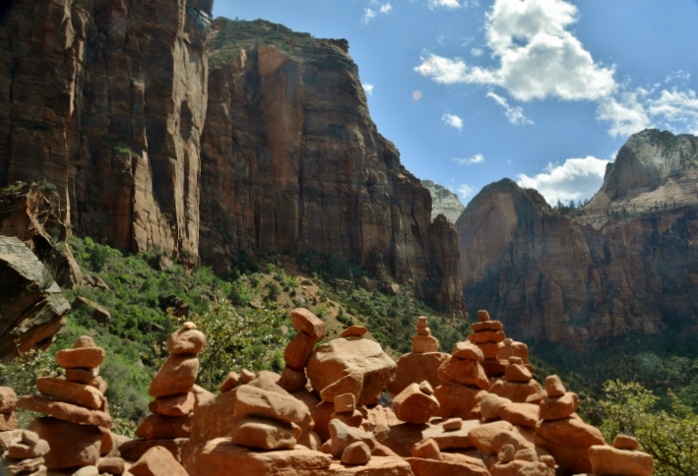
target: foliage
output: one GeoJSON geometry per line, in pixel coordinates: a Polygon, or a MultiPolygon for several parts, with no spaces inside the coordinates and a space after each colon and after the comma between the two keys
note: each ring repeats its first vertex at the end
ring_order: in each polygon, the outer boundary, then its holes
{"type": "Polygon", "coordinates": [[[207,389],[216,389],[222,382],[231,370],[239,371],[243,369],[260,370],[279,366],[273,349],[283,347],[286,343],[284,337],[279,330],[285,318],[285,312],[274,304],[264,309],[236,308],[230,301],[224,300],[213,304],[205,312],[192,314],[188,319],[196,324],[199,330],[207,336],[207,345],[199,356],[200,366],[197,383],[207,389]]]}
{"type": "Polygon", "coordinates": [[[605,382],[604,389],[606,398],[599,403],[605,417],[600,428],[609,442],[619,433],[635,436],[638,440],[642,450],[652,455],[655,461],[655,476],[686,476],[698,474],[698,416],[674,394],[670,391],[671,411],[655,410],[659,399],[652,392],[636,382],[625,383],[617,380],[605,382]]]}

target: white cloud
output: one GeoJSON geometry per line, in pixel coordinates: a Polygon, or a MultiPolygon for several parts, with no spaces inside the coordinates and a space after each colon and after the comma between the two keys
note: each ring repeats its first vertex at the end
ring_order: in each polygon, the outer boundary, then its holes
{"type": "Polygon", "coordinates": [[[380,3],[376,0],[371,0],[370,4],[372,6],[364,8],[364,14],[361,19],[361,23],[368,24],[380,14],[387,15],[392,11],[392,5],[389,1],[384,3],[380,3]]]}
{"type": "Polygon", "coordinates": [[[368,96],[372,96],[374,89],[375,88],[373,84],[369,83],[363,83],[362,86],[368,96]]]}
{"type": "Polygon", "coordinates": [[[695,91],[691,90],[683,91],[674,90],[670,91],[666,90],[662,90],[658,97],[649,99],[647,103],[647,109],[650,115],[656,118],[656,120],[664,128],[670,128],[676,130],[680,129],[693,134],[698,134],[698,96],[695,91]]]}
{"type": "Polygon", "coordinates": [[[451,59],[432,54],[422,59],[422,63],[414,70],[440,83],[462,83],[479,84],[502,87],[515,99],[523,101],[553,97],[565,100],[596,100],[610,95],[616,87],[613,67],[605,67],[595,62],[590,54],[576,37],[565,28],[576,22],[577,8],[563,0],[496,0],[488,14],[485,27],[488,46],[494,59],[500,63],[495,67],[469,66],[460,58],[451,59]]]}
{"type": "Polygon", "coordinates": [[[451,159],[455,162],[461,165],[470,165],[484,163],[485,159],[484,155],[480,154],[477,154],[473,156],[468,158],[457,158],[451,159]]]}
{"type": "Polygon", "coordinates": [[[442,115],[442,122],[448,126],[462,131],[463,125],[463,121],[459,116],[447,113],[442,115]]]}
{"type": "Polygon", "coordinates": [[[465,201],[471,196],[474,194],[474,190],[468,184],[464,183],[457,187],[457,192],[460,197],[463,201],[465,201]]]}
{"type": "Polygon", "coordinates": [[[453,9],[457,9],[461,7],[459,0],[429,0],[429,8],[432,9],[443,8],[452,10],[453,9]]]}
{"type": "Polygon", "coordinates": [[[591,156],[584,158],[575,158],[567,159],[563,165],[549,163],[544,172],[531,177],[519,173],[517,183],[524,188],[533,188],[539,191],[550,205],[556,205],[558,200],[564,204],[568,204],[570,200],[578,201],[590,198],[597,192],[602,184],[607,164],[611,162],[591,156]]]}
{"type": "Polygon", "coordinates": [[[638,94],[634,93],[625,93],[616,98],[610,97],[600,103],[597,110],[597,119],[611,123],[608,132],[614,137],[623,136],[627,136],[651,126],[651,121],[646,112],[644,106],[638,101],[638,94]]]}
{"type": "Polygon", "coordinates": [[[472,47],[470,51],[473,56],[478,57],[482,56],[484,53],[484,51],[480,48],[476,47],[472,47]]]}
{"type": "Polygon", "coordinates": [[[511,124],[518,125],[531,125],[535,123],[523,114],[523,108],[519,106],[510,106],[507,99],[490,91],[487,93],[487,97],[491,98],[504,109],[506,117],[511,124]]]}
{"type": "Polygon", "coordinates": [[[686,84],[690,80],[691,74],[683,70],[678,70],[673,72],[666,77],[664,82],[667,83],[677,82],[686,84]]]}

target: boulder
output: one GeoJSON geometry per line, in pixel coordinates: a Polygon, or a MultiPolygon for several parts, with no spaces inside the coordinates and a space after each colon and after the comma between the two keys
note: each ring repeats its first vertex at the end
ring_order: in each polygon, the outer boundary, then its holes
{"type": "Polygon", "coordinates": [[[606,445],[594,445],[589,448],[588,452],[593,474],[601,476],[648,476],[652,474],[654,470],[654,462],[652,456],[643,452],[619,449],[606,445]]]}
{"type": "Polygon", "coordinates": [[[194,410],[196,400],[193,392],[188,392],[188,393],[157,398],[149,404],[149,410],[153,413],[164,416],[173,417],[181,417],[191,414],[194,410]]]}
{"type": "Polygon", "coordinates": [[[437,373],[438,378],[448,382],[477,387],[486,390],[489,388],[490,384],[484,369],[478,361],[474,360],[465,360],[455,357],[451,357],[440,366],[437,373]]]}
{"type": "Polygon", "coordinates": [[[323,321],[321,320],[309,310],[304,308],[297,308],[291,311],[291,321],[293,326],[297,331],[306,333],[311,336],[314,340],[316,342],[324,338],[326,334],[326,327],[323,321]]]}
{"type": "Polygon", "coordinates": [[[407,387],[393,399],[393,409],[398,419],[407,423],[422,424],[428,422],[434,412],[439,406],[439,402],[434,396],[423,391],[418,384],[414,383],[407,387]]]}
{"type": "Polygon", "coordinates": [[[168,450],[159,446],[155,446],[144,453],[142,457],[127,469],[134,476],[189,476],[187,472],[168,450]]]}
{"type": "Polygon", "coordinates": [[[371,449],[364,441],[356,441],[356,442],[349,444],[344,450],[341,456],[341,462],[346,465],[365,465],[371,460],[371,449]]]}
{"type": "Polygon", "coordinates": [[[169,336],[166,342],[166,348],[170,354],[197,354],[202,351],[206,343],[206,338],[204,334],[198,330],[195,324],[191,322],[185,322],[180,328],[169,336]]]}
{"type": "Polygon", "coordinates": [[[246,417],[238,421],[232,432],[233,438],[233,443],[250,448],[268,450],[293,449],[296,445],[297,439],[291,424],[280,422],[274,420],[251,417],[246,417]]]}
{"type": "Polygon", "coordinates": [[[41,439],[46,441],[50,449],[48,453],[43,456],[45,466],[49,469],[55,469],[70,468],[80,466],[96,465],[99,461],[101,445],[103,436],[99,428],[88,425],[82,425],[49,417],[41,417],[34,420],[29,426],[29,430],[38,434],[41,439]]]}
{"type": "Polygon", "coordinates": [[[26,410],[51,416],[55,418],[80,425],[93,425],[108,429],[112,427],[112,418],[108,413],[97,410],[90,410],[73,404],[52,400],[48,398],[39,396],[23,396],[18,401],[17,406],[26,410]]]}
{"type": "Polygon", "coordinates": [[[297,370],[303,370],[305,367],[314,347],[316,340],[310,335],[303,332],[298,332],[298,333],[285,348],[284,355],[284,360],[287,366],[297,370]]]}
{"type": "Polygon", "coordinates": [[[97,389],[89,385],[68,381],[63,378],[50,378],[46,377],[36,379],[37,390],[46,396],[57,400],[77,405],[94,410],[98,410],[102,408],[105,400],[103,394],[97,389]]]}
{"type": "Polygon", "coordinates": [[[155,414],[151,414],[142,420],[135,432],[135,436],[139,438],[148,440],[157,439],[164,439],[185,438],[189,437],[191,430],[191,418],[189,415],[180,417],[167,417],[155,414]]]}
{"type": "Polygon", "coordinates": [[[100,366],[105,356],[105,351],[101,348],[92,346],[90,347],[75,347],[71,349],[65,349],[59,350],[56,354],[56,363],[60,366],[66,369],[73,368],[95,368],[100,366]]]}
{"type": "Polygon", "coordinates": [[[469,431],[468,436],[472,443],[478,450],[486,455],[491,455],[495,453],[492,448],[493,441],[498,434],[505,431],[510,431],[513,429],[513,425],[505,421],[495,421],[497,422],[488,423],[476,426],[469,431]]]}
{"type": "Polygon", "coordinates": [[[154,397],[163,397],[187,393],[191,391],[196,379],[199,367],[199,360],[194,354],[172,354],[167,359],[161,368],[154,377],[149,387],[148,394],[154,397]]]}
{"type": "Polygon", "coordinates": [[[437,374],[438,369],[444,362],[450,358],[449,354],[437,352],[430,353],[408,353],[403,355],[397,360],[395,373],[387,385],[387,389],[393,397],[398,394],[411,383],[419,383],[423,381],[428,381],[434,388],[443,382],[438,379],[437,374]]]}
{"type": "Polygon", "coordinates": [[[434,395],[439,402],[440,406],[435,412],[435,416],[439,416],[445,418],[459,417],[465,420],[470,418],[472,410],[479,404],[481,400],[487,393],[485,390],[472,388],[454,383],[446,383],[435,388],[434,395]]]}

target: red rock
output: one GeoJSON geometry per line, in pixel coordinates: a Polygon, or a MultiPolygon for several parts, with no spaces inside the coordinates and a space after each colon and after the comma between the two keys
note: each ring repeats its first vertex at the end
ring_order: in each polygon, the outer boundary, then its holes
{"type": "Polygon", "coordinates": [[[119,476],[123,474],[125,470],[125,463],[123,458],[119,457],[108,457],[100,460],[98,466],[99,473],[106,473],[119,476]]]}
{"type": "Polygon", "coordinates": [[[233,371],[228,373],[225,379],[221,384],[219,388],[220,392],[226,392],[236,387],[240,379],[239,374],[233,371]]]}
{"type": "Polygon", "coordinates": [[[16,407],[17,397],[13,389],[9,387],[0,387],[0,414],[8,414],[13,412],[16,407]]]}
{"type": "Polygon", "coordinates": [[[291,319],[293,327],[299,332],[303,332],[311,336],[316,342],[324,338],[326,334],[326,327],[323,321],[318,318],[317,316],[307,309],[303,308],[297,308],[291,311],[291,319]]]}
{"type": "Polygon", "coordinates": [[[290,424],[272,420],[250,417],[246,417],[238,421],[233,431],[233,443],[250,448],[255,448],[265,450],[293,449],[296,445],[297,440],[293,430],[290,424]]]}
{"type": "Polygon", "coordinates": [[[489,321],[491,319],[487,310],[478,310],[477,313],[478,320],[481,322],[489,321]]]}
{"type": "Polygon", "coordinates": [[[52,416],[58,419],[63,420],[81,425],[92,425],[104,428],[111,428],[112,424],[111,416],[104,412],[97,410],[90,410],[74,405],[68,403],[55,401],[45,397],[37,396],[23,396],[18,401],[18,407],[34,412],[52,416]]]}
{"type": "Polygon", "coordinates": [[[485,360],[497,360],[497,356],[501,347],[502,343],[476,343],[477,347],[482,351],[485,360]]]}
{"type": "Polygon", "coordinates": [[[93,384],[94,380],[99,374],[100,367],[94,368],[74,368],[66,369],[65,376],[67,381],[81,383],[89,385],[93,384]]]}
{"type": "Polygon", "coordinates": [[[515,356],[521,358],[523,364],[528,364],[528,346],[524,343],[520,342],[516,342],[512,340],[507,338],[503,342],[498,351],[496,358],[499,360],[505,360],[512,356],[515,356]]]}
{"type": "Polygon", "coordinates": [[[3,466],[10,475],[32,476],[36,474],[40,476],[46,476],[47,472],[44,463],[44,458],[41,457],[26,459],[19,460],[7,458],[3,462],[3,466]]]}
{"type": "Polygon", "coordinates": [[[287,365],[286,365],[279,380],[278,384],[285,390],[292,393],[305,388],[307,382],[307,378],[305,374],[305,370],[297,370],[287,365]]]}
{"type": "Polygon", "coordinates": [[[97,376],[89,385],[95,388],[103,395],[107,391],[108,385],[106,381],[100,376],[97,376]]]}
{"type": "Polygon", "coordinates": [[[514,428],[511,424],[505,421],[495,421],[497,422],[488,423],[477,426],[473,428],[468,432],[468,436],[472,444],[480,451],[486,455],[497,453],[492,450],[492,443],[494,439],[500,432],[506,431],[510,431],[514,428]]]}
{"type": "Polygon", "coordinates": [[[480,332],[489,331],[495,332],[499,331],[503,331],[503,325],[501,321],[493,320],[488,320],[490,321],[476,322],[471,324],[472,331],[476,333],[480,332]]]}
{"type": "Polygon", "coordinates": [[[164,439],[185,438],[189,437],[191,429],[191,418],[189,415],[180,417],[166,417],[155,414],[149,415],[140,423],[135,432],[135,436],[139,438],[148,440],[157,439],[164,439]]]}
{"type": "Polygon", "coordinates": [[[369,448],[373,448],[377,442],[372,434],[356,428],[351,427],[336,419],[329,421],[330,445],[329,444],[330,453],[336,458],[340,458],[346,448],[351,444],[357,442],[364,442],[369,448]]]}
{"type": "Polygon", "coordinates": [[[74,404],[94,410],[100,409],[104,402],[104,396],[94,387],[87,385],[68,381],[62,378],[37,378],[36,383],[37,389],[46,396],[56,400],[74,404]]]}
{"type": "Polygon", "coordinates": [[[546,378],[545,384],[545,388],[548,396],[553,398],[562,396],[567,392],[559,376],[555,375],[551,375],[546,378]]]}
{"type": "Polygon", "coordinates": [[[412,353],[424,353],[439,352],[439,341],[434,337],[430,335],[417,335],[412,338],[412,353]]]}
{"type": "Polygon", "coordinates": [[[548,396],[546,390],[542,389],[537,392],[526,397],[526,399],[525,403],[531,403],[537,405],[539,405],[542,400],[548,396]]]}
{"type": "Polygon", "coordinates": [[[508,382],[517,383],[526,383],[533,378],[532,372],[522,365],[518,364],[514,364],[510,363],[510,364],[506,366],[505,371],[504,377],[508,382]]]}
{"type": "Polygon", "coordinates": [[[572,392],[567,392],[559,397],[547,397],[542,400],[540,404],[540,418],[543,420],[556,420],[566,418],[575,413],[579,405],[579,399],[576,393],[572,392]]]}
{"type": "Polygon", "coordinates": [[[631,436],[623,434],[618,434],[614,439],[612,446],[617,449],[634,451],[639,447],[637,439],[631,436]]]}
{"type": "Polygon", "coordinates": [[[195,397],[193,392],[189,392],[189,393],[164,397],[160,397],[149,403],[149,410],[153,413],[164,416],[173,417],[180,417],[188,415],[194,411],[195,403],[195,397]]]}
{"type": "Polygon", "coordinates": [[[314,422],[314,430],[316,431],[323,441],[327,441],[330,437],[328,425],[332,417],[335,413],[334,404],[331,402],[323,402],[318,403],[312,412],[312,418],[314,422]]]}
{"type": "Polygon", "coordinates": [[[234,408],[235,415],[239,418],[250,415],[267,417],[290,423],[300,423],[310,419],[310,413],[305,405],[301,405],[299,401],[279,387],[275,386],[279,391],[275,391],[264,389],[249,384],[241,386],[237,389],[236,400],[234,408]]]}
{"type": "Polygon", "coordinates": [[[443,427],[444,431],[451,431],[460,430],[463,426],[463,420],[460,418],[452,418],[443,422],[441,425],[443,427]]]}
{"type": "Polygon", "coordinates": [[[535,426],[540,419],[540,409],[539,405],[528,403],[510,403],[500,406],[497,410],[501,419],[505,420],[514,425],[519,425],[530,428],[535,428],[535,426]]]}
{"type": "MultiPolygon", "coordinates": [[[[533,442],[528,440],[525,436],[514,429],[510,431],[502,431],[496,434],[490,443],[491,451],[494,454],[498,454],[506,445],[511,445],[516,452],[522,449],[529,449],[534,450],[535,446],[533,442]]],[[[516,459],[522,459],[520,454],[516,459]]],[[[537,460],[537,455],[534,459],[537,460]]]]}
{"type": "Polygon", "coordinates": [[[363,421],[363,414],[359,410],[355,410],[352,412],[343,412],[341,413],[335,412],[331,415],[331,419],[337,419],[349,426],[357,428],[362,427],[363,421]]]}
{"type": "Polygon", "coordinates": [[[536,380],[531,380],[526,383],[515,383],[502,380],[497,380],[490,386],[489,391],[490,392],[509,399],[513,402],[526,402],[528,396],[536,393],[542,389],[536,380]]]}
{"type": "Polygon", "coordinates": [[[434,395],[440,403],[440,407],[435,412],[435,416],[446,418],[458,417],[464,419],[469,419],[470,414],[473,409],[487,393],[483,390],[470,388],[462,385],[451,383],[446,383],[435,388],[434,395]]]}
{"type": "Polygon", "coordinates": [[[624,450],[605,445],[596,445],[589,448],[589,458],[592,468],[592,472],[597,475],[630,476],[648,476],[652,474],[654,470],[654,462],[652,457],[648,454],[637,451],[624,450]]]}
{"type": "Polygon", "coordinates": [[[426,459],[410,457],[405,460],[410,464],[414,476],[491,476],[486,468],[477,465],[460,462],[441,461],[432,459],[426,459]]]}
{"type": "Polygon", "coordinates": [[[188,322],[183,324],[181,328],[176,331],[169,336],[166,342],[167,351],[171,354],[198,354],[205,347],[206,341],[206,337],[201,331],[197,330],[196,325],[190,322],[188,322]]]}
{"type": "Polygon", "coordinates": [[[479,420],[464,420],[460,429],[454,430],[446,430],[441,426],[435,426],[425,429],[422,433],[423,439],[433,439],[441,450],[456,449],[460,450],[471,448],[474,446],[468,435],[470,431],[480,425],[479,420]]]}
{"type": "Polygon", "coordinates": [[[199,367],[199,359],[191,354],[174,354],[169,356],[161,368],[154,377],[150,384],[148,392],[150,396],[157,397],[161,397],[187,393],[191,391],[196,379],[199,367]]]}
{"type": "Polygon", "coordinates": [[[79,466],[96,465],[99,460],[102,437],[101,430],[93,426],[77,424],[49,417],[36,418],[29,426],[29,429],[35,432],[48,443],[50,449],[48,453],[43,456],[45,466],[49,469],[69,468],[79,466]]]}
{"type": "Polygon", "coordinates": [[[136,461],[142,457],[148,450],[156,446],[162,447],[169,451],[178,462],[182,462],[184,449],[189,442],[189,438],[181,438],[171,439],[138,440],[130,440],[119,445],[119,451],[122,457],[129,461],[136,461]]]}
{"type": "Polygon", "coordinates": [[[377,401],[383,389],[394,373],[396,366],[395,362],[385,354],[378,343],[370,340],[351,337],[335,339],[317,347],[313,352],[307,364],[306,372],[313,388],[323,390],[322,399],[331,401],[333,397],[344,393],[355,393],[357,398],[357,405],[365,405],[377,401]],[[350,391],[340,386],[328,394],[327,389],[341,379],[352,374],[360,375],[361,387],[360,392],[350,391]]]}
{"type": "Polygon", "coordinates": [[[452,356],[463,360],[474,360],[480,362],[484,361],[484,355],[481,349],[476,345],[468,341],[463,342],[457,342],[454,346],[451,352],[452,356]]]}
{"type": "Polygon", "coordinates": [[[41,457],[45,455],[49,452],[49,448],[48,443],[44,440],[40,439],[39,435],[34,432],[27,430],[15,430],[11,432],[6,432],[0,436],[0,448],[4,447],[6,451],[5,457],[12,459],[28,459],[41,457]]]}
{"type": "Polygon", "coordinates": [[[463,360],[455,357],[451,357],[440,366],[437,372],[437,377],[445,381],[465,385],[471,385],[485,390],[489,388],[490,384],[483,368],[478,361],[472,360],[463,360]]]}
{"type": "Polygon", "coordinates": [[[389,392],[393,397],[398,394],[411,383],[419,383],[423,381],[428,381],[434,388],[442,383],[437,376],[438,367],[444,362],[451,357],[445,353],[433,352],[435,353],[408,353],[401,356],[396,363],[396,370],[392,378],[388,383],[387,388],[389,392]]]}
{"type": "Polygon", "coordinates": [[[187,472],[168,450],[159,446],[155,446],[146,451],[141,458],[132,465],[128,470],[133,476],[189,476],[187,472]]]}
{"type": "Polygon", "coordinates": [[[243,369],[240,373],[240,381],[244,384],[246,384],[250,382],[256,378],[256,376],[254,373],[247,369],[243,369]]]}
{"type": "Polygon", "coordinates": [[[562,468],[579,473],[591,473],[592,469],[587,450],[593,445],[605,445],[604,439],[600,431],[594,427],[585,423],[578,418],[569,417],[565,419],[546,421],[541,420],[536,426],[536,436],[535,440],[536,446],[540,446],[548,450],[562,468]]]}
{"type": "Polygon", "coordinates": [[[345,329],[344,329],[340,335],[340,337],[344,338],[352,336],[363,337],[367,332],[367,328],[363,326],[353,325],[345,329]]]}
{"type": "Polygon", "coordinates": [[[413,446],[411,453],[412,457],[439,460],[443,459],[440,449],[436,441],[430,438],[427,438],[418,443],[413,446]]]}
{"type": "Polygon", "coordinates": [[[299,332],[286,347],[284,353],[284,359],[287,366],[297,370],[303,370],[305,367],[314,347],[316,340],[311,336],[303,332],[299,332]]]}
{"type": "Polygon", "coordinates": [[[56,354],[56,363],[60,366],[66,369],[71,368],[94,368],[100,366],[105,356],[105,351],[98,347],[79,347],[81,348],[65,349],[59,350],[56,354]]]}
{"type": "Polygon", "coordinates": [[[418,384],[411,384],[393,398],[393,409],[398,419],[407,423],[422,424],[428,422],[434,412],[439,406],[439,401],[432,395],[428,395],[422,392],[418,384]]]}
{"type": "Polygon", "coordinates": [[[364,441],[356,441],[356,442],[349,444],[344,450],[341,456],[341,463],[348,465],[365,465],[371,460],[371,449],[364,441]]]}
{"type": "Polygon", "coordinates": [[[349,393],[345,394],[339,395],[334,399],[334,411],[338,413],[349,412],[353,412],[356,408],[356,402],[354,394],[349,393]]]}
{"type": "Polygon", "coordinates": [[[500,407],[513,402],[508,399],[489,392],[480,402],[480,410],[483,420],[496,420],[500,419],[498,411],[500,407]]]}
{"type": "Polygon", "coordinates": [[[503,331],[482,331],[480,332],[475,332],[468,335],[468,341],[478,344],[493,343],[500,343],[505,339],[505,335],[503,331]]]}
{"type": "Polygon", "coordinates": [[[375,434],[376,439],[381,448],[385,447],[391,452],[402,457],[407,457],[411,456],[413,446],[424,439],[422,432],[429,428],[428,425],[418,425],[406,423],[397,423],[375,434]]]}
{"type": "Polygon", "coordinates": [[[0,414],[0,432],[15,430],[19,427],[15,412],[11,412],[13,413],[0,414]]]}

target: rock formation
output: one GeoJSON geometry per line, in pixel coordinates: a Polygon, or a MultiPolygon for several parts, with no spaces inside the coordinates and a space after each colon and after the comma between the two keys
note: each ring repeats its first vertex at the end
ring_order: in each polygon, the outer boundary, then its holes
{"type": "Polygon", "coordinates": [[[698,302],[694,298],[698,252],[693,238],[698,231],[698,200],[694,191],[698,166],[698,138],[686,135],[675,136],[667,132],[648,130],[632,136],[619,152],[615,163],[608,168],[603,187],[588,205],[575,214],[565,215],[547,205],[535,190],[523,190],[509,179],[487,186],[470,203],[457,223],[461,249],[461,269],[466,302],[473,308],[487,308],[504,317],[508,328],[523,340],[583,344],[632,333],[657,334],[676,325],[694,326],[698,319],[698,302]]]}
{"type": "Polygon", "coordinates": [[[429,191],[432,198],[432,220],[436,219],[439,214],[443,214],[450,222],[455,224],[465,208],[456,194],[452,192],[444,187],[429,180],[422,180],[422,185],[429,191]]]}

